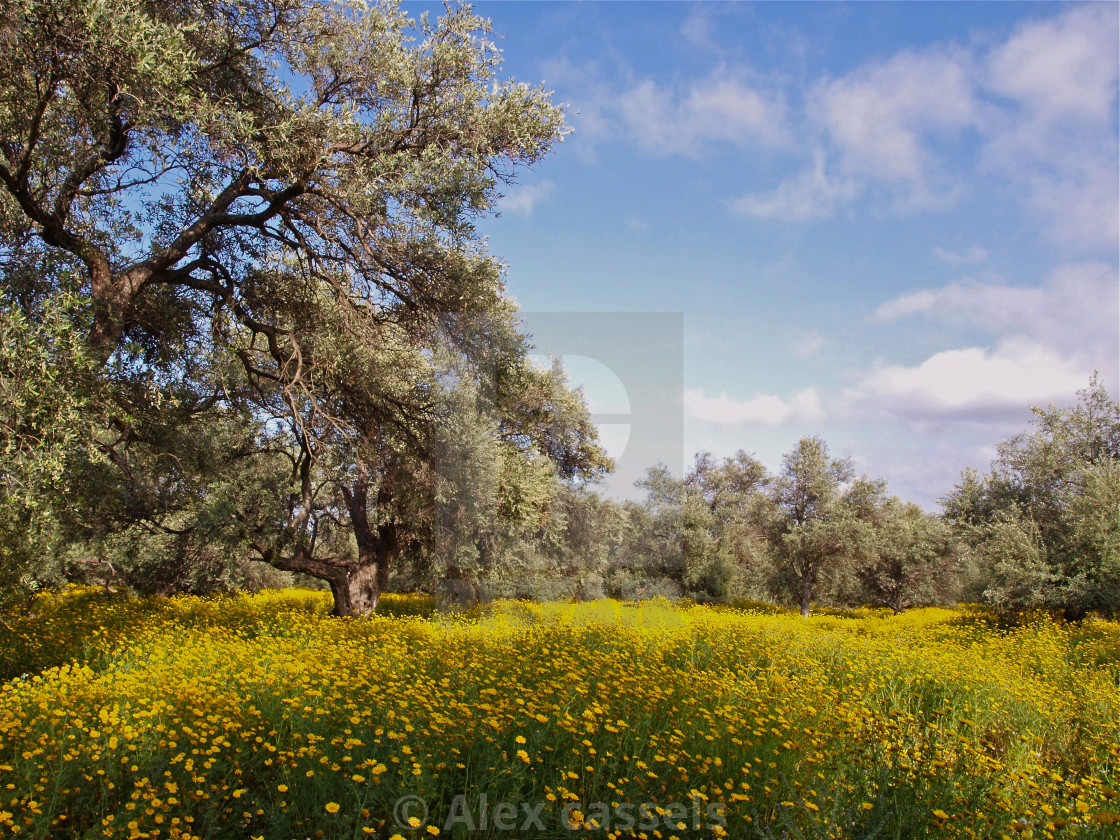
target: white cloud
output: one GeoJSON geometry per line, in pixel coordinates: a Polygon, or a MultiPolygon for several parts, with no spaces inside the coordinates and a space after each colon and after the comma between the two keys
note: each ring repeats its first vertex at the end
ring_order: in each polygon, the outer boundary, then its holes
{"type": "Polygon", "coordinates": [[[746,67],[722,66],[704,77],[687,82],[669,83],[650,78],[610,80],[602,67],[594,62],[577,64],[564,59],[545,63],[546,78],[574,89],[573,139],[580,156],[593,159],[597,145],[610,140],[623,140],[655,157],[683,156],[697,158],[719,143],[746,149],[759,144],[777,146],[791,141],[785,99],[775,90],[754,82],[746,67]]]}
{"type": "Polygon", "coordinates": [[[991,346],[965,346],[936,353],[917,365],[889,365],[880,361],[841,397],[845,409],[857,416],[885,416],[917,423],[968,420],[1000,425],[1012,420],[1022,422],[1024,408],[1031,405],[1068,404],[1077,390],[1085,388],[1094,369],[1112,383],[1120,374],[1120,277],[1116,266],[1097,262],[1081,262],[1058,267],[1038,286],[1025,287],[966,278],[943,287],[904,294],[879,306],[871,320],[886,321],[919,317],[994,337],[991,346]]]}
{"type": "Polygon", "coordinates": [[[1025,406],[1068,401],[1077,390],[1086,386],[1091,370],[1043,345],[1024,338],[1011,338],[1000,342],[995,348],[969,347],[940,352],[916,366],[885,365],[878,363],[859,385],[845,394],[846,401],[864,410],[879,411],[909,419],[992,420],[1008,414],[1021,414],[1025,406]]]}
{"type": "Polygon", "coordinates": [[[1117,34],[1117,10],[1115,4],[1092,4],[1075,7],[1054,18],[1026,22],[988,56],[982,84],[1007,104],[993,114],[985,139],[984,162],[987,169],[1021,186],[1034,208],[1050,221],[1049,235],[1060,242],[1115,251],[1120,223],[1120,191],[1118,187],[1116,113],[1118,81],[1117,34]]]}
{"type": "Polygon", "coordinates": [[[769,192],[743,196],[729,202],[729,207],[735,214],[785,221],[804,221],[832,216],[838,207],[854,200],[861,192],[860,184],[850,179],[833,179],[825,173],[825,156],[823,150],[816,150],[813,168],[784,182],[769,192]]]}
{"type": "Polygon", "coordinates": [[[1007,42],[992,52],[988,63],[986,85],[995,92],[1017,100],[1028,110],[1045,122],[1071,119],[1106,124],[1112,120],[1115,106],[1118,69],[1115,57],[1117,40],[1117,18],[1115,5],[1089,4],[1076,7],[1053,19],[1031,21],[1021,25],[1007,42]]]}
{"type": "Polygon", "coordinates": [[[688,16],[682,24],[680,31],[686,42],[697,48],[708,50],[713,50],[715,46],[712,38],[713,22],[708,10],[701,4],[693,4],[688,16]]]}
{"type": "Polygon", "coordinates": [[[684,403],[688,416],[720,425],[749,424],[773,426],[816,419],[822,414],[819,392],[814,387],[800,391],[787,401],[775,395],[761,394],[746,400],[737,400],[722,392],[718,398],[706,397],[701,389],[686,390],[684,394],[684,403]]]}
{"type": "Polygon", "coordinates": [[[518,187],[500,200],[498,207],[500,212],[527,217],[531,215],[539,203],[546,201],[555,193],[556,186],[551,180],[518,187]]]}
{"type": "Polygon", "coordinates": [[[963,252],[956,252],[940,247],[935,247],[932,252],[941,260],[955,267],[980,264],[986,261],[988,257],[988,252],[980,246],[974,246],[963,252]]]}
{"type": "Polygon", "coordinates": [[[1120,172],[1117,165],[1117,113],[1118,64],[1116,4],[1077,5],[1049,18],[1028,21],[995,45],[940,45],[918,52],[905,50],[884,61],[864,65],[843,76],[820,80],[805,91],[805,112],[789,117],[791,123],[802,121],[799,133],[816,149],[812,168],[788,179],[769,192],[743,197],[729,204],[735,213],[800,222],[834,215],[859,198],[894,213],[935,212],[949,209],[986,177],[1020,195],[1047,223],[1046,236],[1075,249],[1115,252],[1120,231],[1120,172]]]}
{"type": "Polygon", "coordinates": [[[711,143],[726,143],[743,147],[758,143],[777,145],[788,138],[784,103],[780,98],[751,86],[741,75],[717,72],[686,87],[665,86],[651,79],[645,79],[629,87],[608,107],[616,113],[622,130],[641,149],[654,156],[700,156],[711,143]]]}
{"type": "Polygon", "coordinates": [[[1106,370],[1115,369],[1119,341],[1117,324],[1120,313],[1120,278],[1116,267],[1097,262],[1086,262],[1062,266],[1051,273],[1041,286],[1027,287],[962,280],[940,288],[909,293],[882,304],[872,316],[873,320],[885,321],[914,316],[919,316],[965,326],[995,335],[1011,336],[1018,335],[1043,344],[1070,357],[1106,370]]]}
{"type": "Polygon", "coordinates": [[[977,122],[979,108],[972,89],[968,55],[959,51],[932,51],[921,53],[905,51],[883,63],[864,67],[849,75],[819,84],[811,95],[811,111],[830,136],[839,153],[843,171],[876,179],[922,182],[928,179],[935,160],[925,141],[928,136],[936,134],[952,135],[977,122]]]}
{"type": "Polygon", "coordinates": [[[956,140],[964,130],[977,124],[981,110],[970,81],[970,58],[960,50],[932,50],[922,53],[902,52],[885,62],[860,68],[845,77],[820,81],[808,91],[807,128],[826,137],[828,144],[814,148],[812,168],[786,179],[771,191],[741,197],[728,204],[734,213],[790,221],[802,221],[830,217],[876,187],[893,211],[906,213],[942,210],[954,205],[966,191],[965,185],[951,181],[950,167],[933,152],[933,140],[956,140]]]}
{"type": "Polygon", "coordinates": [[[1069,159],[1058,165],[1059,172],[1052,172],[1049,162],[1040,160],[1035,163],[1036,171],[1026,178],[1026,183],[1031,192],[1031,203],[1050,223],[1048,234],[1057,241],[1098,251],[1115,251],[1120,230],[1120,191],[1117,186],[1119,172],[1115,160],[1115,147],[1110,157],[1102,153],[1096,160],[1086,160],[1079,163],[1069,159]]]}

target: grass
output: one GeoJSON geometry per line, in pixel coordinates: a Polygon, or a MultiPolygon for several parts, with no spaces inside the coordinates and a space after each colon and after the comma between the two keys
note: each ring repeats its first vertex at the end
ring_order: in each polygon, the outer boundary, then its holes
{"type": "Polygon", "coordinates": [[[1040,615],[1006,629],[977,609],[926,609],[894,617],[877,610],[813,616],[654,602],[561,604],[499,602],[481,613],[441,614],[419,596],[386,596],[379,616],[360,620],[330,620],[326,594],[293,590],[211,599],[133,600],[75,589],[39,601],[34,619],[7,618],[14,631],[0,652],[0,808],[0,837],[404,838],[455,837],[755,837],[766,838],[1115,837],[1120,816],[1120,626],[1103,620],[1068,626],[1040,615]]]}

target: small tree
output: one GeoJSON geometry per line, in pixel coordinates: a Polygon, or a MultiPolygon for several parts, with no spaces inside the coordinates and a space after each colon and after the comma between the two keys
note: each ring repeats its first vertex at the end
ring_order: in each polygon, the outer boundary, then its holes
{"type": "Polygon", "coordinates": [[[832,459],[824,441],[816,437],[806,437],[799,440],[797,447],[784,456],[782,469],[772,482],[770,497],[772,506],[769,519],[768,536],[780,573],[793,592],[803,617],[808,617],[815,589],[826,575],[836,575],[844,571],[854,556],[858,524],[872,516],[883,487],[882,483],[863,477],[856,479],[850,459],[832,459]]]}
{"type": "Polygon", "coordinates": [[[685,575],[683,484],[663,463],[647,469],[645,476],[634,483],[647,494],[642,502],[631,500],[624,503],[626,526],[618,553],[614,559],[615,592],[622,597],[640,594],[652,580],[671,581],[668,585],[678,593],[685,575]]]}
{"type": "Polygon", "coordinates": [[[860,531],[857,541],[857,573],[861,600],[888,607],[896,614],[914,606],[940,603],[951,599],[958,578],[957,553],[951,528],[942,520],[926,513],[917,505],[892,498],[881,507],[860,531]]]}
{"type": "Polygon", "coordinates": [[[689,577],[694,588],[707,596],[724,597],[748,593],[756,597],[763,594],[768,582],[763,563],[765,537],[758,513],[764,509],[764,492],[770,480],[765,467],[751,454],[740,449],[735,455],[717,461],[707,452],[699,453],[684,480],[686,495],[686,528],[691,521],[693,532],[703,525],[710,535],[705,542],[694,536],[690,542],[703,549],[689,564],[689,577]]]}

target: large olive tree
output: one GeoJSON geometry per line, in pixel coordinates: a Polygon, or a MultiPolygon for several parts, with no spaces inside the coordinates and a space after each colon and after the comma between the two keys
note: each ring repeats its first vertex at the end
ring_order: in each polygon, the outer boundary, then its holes
{"type": "Polygon", "coordinates": [[[465,8],[453,8],[437,21],[412,21],[393,2],[347,3],[294,0],[14,0],[0,9],[0,271],[19,301],[72,293],[86,304],[74,321],[87,325],[86,345],[120,400],[97,446],[124,482],[154,472],[160,502],[125,507],[178,534],[196,524],[160,521],[185,507],[206,507],[208,523],[231,521],[254,557],[330,581],[340,614],[372,610],[406,523],[399,502],[423,475],[449,369],[479,377],[523,353],[503,293],[500,267],[479,242],[471,222],[488,211],[519,165],[536,163],[562,134],[562,115],[544,90],[497,79],[501,55],[487,39],[487,24],[465,8]],[[244,432],[209,454],[183,442],[205,423],[244,432]],[[255,492],[237,495],[238,477],[254,479],[255,492]],[[212,460],[204,469],[178,452],[212,460]],[[447,353],[463,364],[440,366],[447,353]]]}

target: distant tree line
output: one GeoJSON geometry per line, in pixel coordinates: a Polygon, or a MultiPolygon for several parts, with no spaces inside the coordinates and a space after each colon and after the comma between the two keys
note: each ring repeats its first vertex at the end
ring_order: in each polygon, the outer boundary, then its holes
{"type": "Polygon", "coordinates": [[[1095,376],[1073,408],[1034,408],[1034,428],[1001,444],[987,475],[970,468],[942,500],[940,516],[889,494],[884,482],[855,474],[850,460],[832,458],[823,440],[805,437],[784,458],[775,476],[744,451],[720,461],[702,452],[681,480],[662,467],[651,469],[641,483],[647,494],[644,502],[623,505],[627,526],[609,565],[609,590],[617,595],[648,593],[679,594],[706,600],[751,599],[789,604],[808,614],[811,603],[835,606],[878,605],[899,613],[912,606],[984,601],[1006,616],[1033,609],[1057,611],[1074,620],[1094,611],[1109,616],[1120,614],[1120,408],[1095,376]]]}
{"type": "Polygon", "coordinates": [[[515,597],[686,597],[705,602],[762,602],[792,606],[807,615],[813,605],[837,607],[878,606],[900,613],[912,607],[963,602],[985,603],[1007,617],[1042,608],[1077,620],[1093,612],[1108,616],[1120,615],[1120,408],[1095,376],[1071,408],[1034,408],[1033,428],[1003,443],[986,475],[969,468],[941,500],[936,514],[890,494],[884,481],[857,475],[850,460],[833,457],[820,437],[805,437],[787,454],[775,475],[744,450],[722,460],[701,452],[682,478],[661,465],[650,469],[639,483],[645,499],[620,503],[600,497],[589,485],[567,485],[554,492],[531,527],[492,540],[484,563],[469,567],[485,591],[515,597]]]}

